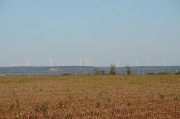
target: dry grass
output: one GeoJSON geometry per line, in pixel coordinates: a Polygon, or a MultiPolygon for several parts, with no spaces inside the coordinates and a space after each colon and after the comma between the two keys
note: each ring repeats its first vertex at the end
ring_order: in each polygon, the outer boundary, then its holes
{"type": "Polygon", "coordinates": [[[21,118],[25,119],[52,118],[56,119],[57,118],[90,118],[88,119],[97,118],[137,118],[135,119],[153,118],[176,119],[180,118],[180,77],[172,75],[166,76],[121,76],[115,75],[117,76],[63,76],[55,77],[51,76],[47,77],[0,77],[0,118],[21,118]]]}

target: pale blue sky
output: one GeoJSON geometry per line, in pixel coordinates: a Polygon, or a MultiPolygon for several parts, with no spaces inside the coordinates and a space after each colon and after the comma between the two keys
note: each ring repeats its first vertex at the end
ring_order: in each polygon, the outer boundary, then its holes
{"type": "Polygon", "coordinates": [[[29,59],[31,65],[50,65],[48,57],[54,58],[53,65],[79,65],[78,60],[77,59],[81,57],[88,57],[90,60],[92,65],[108,65],[113,63],[119,66],[132,65],[180,65],[180,57],[179,53],[180,49],[180,0],[28,0],[30,1],[22,0],[0,0],[0,66],[19,65],[27,64],[27,60],[29,59]]]}

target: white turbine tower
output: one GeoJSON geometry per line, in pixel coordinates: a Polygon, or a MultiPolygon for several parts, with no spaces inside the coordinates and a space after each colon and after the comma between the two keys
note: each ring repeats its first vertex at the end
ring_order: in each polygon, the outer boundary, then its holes
{"type": "Polygon", "coordinates": [[[163,61],[164,64],[162,65],[167,66],[167,61],[165,57],[163,61]]]}
{"type": "Polygon", "coordinates": [[[39,67],[42,66],[42,60],[38,60],[38,65],[39,67]]]}
{"type": "Polygon", "coordinates": [[[116,60],[116,67],[119,67],[119,62],[120,61],[116,60]]]}
{"type": "Polygon", "coordinates": [[[135,66],[140,66],[138,61],[136,61],[135,64],[135,66]]]}
{"type": "Polygon", "coordinates": [[[44,60],[44,66],[48,66],[47,60],[44,60]]]}
{"type": "Polygon", "coordinates": [[[50,66],[53,66],[53,62],[55,59],[49,57],[48,59],[49,59],[50,66]]]}
{"type": "Polygon", "coordinates": [[[148,59],[147,62],[148,66],[150,66],[150,59],[148,59]]]}
{"type": "Polygon", "coordinates": [[[83,60],[82,56],[81,58],[75,60],[78,60],[79,62],[79,66],[82,66],[83,60]]]}
{"type": "Polygon", "coordinates": [[[30,59],[27,59],[25,64],[27,67],[30,66],[30,59]]]}
{"type": "Polygon", "coordinates": [[[83,57],[84,61],[86,66],[88,66],[88,60],[91,60],[89,58],[85,57],[83,57]]]}
{"type": "Polygon", "coordinates": [[[14,61],[9,63],[11,64],[8,66],[13,67],[14,67],[14,61]]]}

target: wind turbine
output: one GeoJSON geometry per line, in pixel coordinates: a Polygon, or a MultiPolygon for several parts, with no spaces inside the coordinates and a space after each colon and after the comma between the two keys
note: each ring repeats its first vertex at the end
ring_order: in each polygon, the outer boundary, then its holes
{"type": "Polygon", "coordinates": [[[83,58],[82,57],[78,59],[75,59],[79,61],[79,66],[82,66],[83,58]]]}
{"type": "Polygon", "coordinates": [[[165,67],[166,65],[167,67],[167,61],[165,57],[163,61],[165,67]]]}
{"type": "Polygon", "coordinates": [[[139,62],[137,60],[135,63],[135,66],[139,66],[139,62]]]}
{"type": "Polygon", "coordinates": [[[116,60],[116,67],[119,67],[119,62],[120,61],[116,60]]]}
{"type": "Polygon", "coordinates": [[[150,66],[150,59],[147,60],[148,66],[150,66]]]}
{"type": "Polygon", "coordinates": [[[92,61],[89,61],[89,66],[94,66],[94,61],[90,60],[92,61]]]}
{"type": "Polygon", "coordinates": [[[49,59],[50,66],[53,66],[53,62],[55,59],[49,57],[48,59],[49,59]]]}
{"type": "Polygon", "coordinates": [[[142,70],[143,72],[143,76],[145,72],[144,69],[144,68],[142,70]]]}
{"type": "Polygon", "coordinates": [[[85,62],[86,66],[88,66],[88,62],[89,58],[85,57],[82,58],[86,61],[85,62]]]}
{"type": "Polygon", "coordinates": [[[42,64],[42,60],[38,60],[38,62],[39,68],[42,64]]]}
{"type": "Polygon", "coordinates": [[[29,57],[26,61],[25,65],[28,67],[29,65],[30,67],[30,60],[29,57]]]}
{"type": "Polygon", "coordinates": [[[99,67],[97,66],[99,66],[99,62],[97,60],[95,66],[99,67]]]}
{"type": "Polygon", "coordinates": [[[47,60],[42,61],[44,62],[44,66],[48,66],[47,60]]]}
{"type": "Polygon", "coordinates": [[[14,65],[14,63],[10,62],[10,65],[8,66],[13,67],[14,65]]]}

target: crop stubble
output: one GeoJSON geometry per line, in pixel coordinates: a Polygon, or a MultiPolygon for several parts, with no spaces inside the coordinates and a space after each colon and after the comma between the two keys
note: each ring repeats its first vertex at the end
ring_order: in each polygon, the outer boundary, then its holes
{"type": "Polygon", "coordinates": [[[105,75],[95,76],[46,76],[12,77],[0,77],[0,118],[59,118],[104,118],[149,118],[159,118],[176,119],[180,118],[180,77],[173,75],[162,76],[156,75],[152,76],[144,75],[137,76],[135,75],[129,76],[117,75],[113,76],[105,75]]]}

